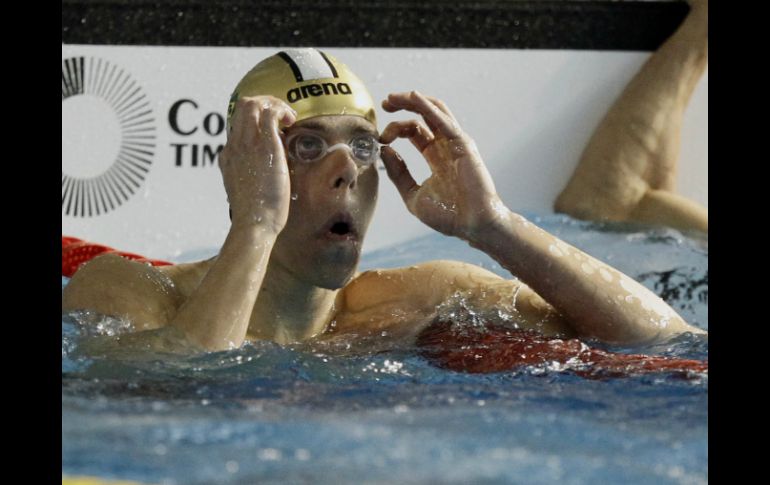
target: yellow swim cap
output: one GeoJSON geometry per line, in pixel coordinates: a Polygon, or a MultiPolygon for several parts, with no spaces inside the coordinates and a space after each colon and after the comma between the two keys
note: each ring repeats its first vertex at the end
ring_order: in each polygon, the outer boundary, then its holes
{"type": "Polygon", "coordinates": [[[230,124],[236,101],[243,97],[261,95],[271,95],[283,100],[297,112],[297,121],[321,115],[353,115],[360,116],[368,120],[376,126],[376,118],[373,100],[363,83],[349,68],[330,55],[313,48],[292,48],[280,52],[260,62],[246,74],[236,87],[231,97],[227,112],[227,132],[232,128],[230,124]]]}

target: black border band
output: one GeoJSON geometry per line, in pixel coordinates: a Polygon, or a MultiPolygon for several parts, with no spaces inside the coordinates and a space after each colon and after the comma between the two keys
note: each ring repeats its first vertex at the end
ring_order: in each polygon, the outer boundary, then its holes
{"type": "Polygon", "coordinates": [[[274,0],[265,2],[189,0],[62,0],[62,43],[69,44],[216,46],[269,46],[493,48],[542,49],[634,50],[654,51],[679,25],[690,9],[684,1],[532,1],[472,0],[423,2],[415,0],[377,1],[361,4],[352,0],[274,0]]]}

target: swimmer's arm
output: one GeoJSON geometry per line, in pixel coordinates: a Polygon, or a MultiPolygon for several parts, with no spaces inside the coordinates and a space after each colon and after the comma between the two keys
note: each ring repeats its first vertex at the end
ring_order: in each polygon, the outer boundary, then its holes
{"type": "Polygon", "coordinates": [[[217,258],[199,285],[180,308],[170,324],[182,330],[190,341],[209,351],[227,350],[240,347],[245,339],[252,311],[263,282],[272,248],[278,233],[256,224],[253,225],[232,226],[227,238],[217,258]]]}
{"type": "Polygon", "coordinates": [[[92,336],[80,339],[72,355],[92,357],[126,358],[133,360],[140,360],[145,357],[156,359],[158,353],[175,354],[194,354],[199,353],[201,349],[187,339],[184,333],[172,326],[168,326],[160,328],[122,334],[114,336],[102,335],[92,336]]]}
{"type": "MultiPolygon", "coordinates": [[[[276,234],[259,226],[240,226],[232,228],[219,255],[197,287],[188,297],[182,294],[171,279],[159,269],[131,261],[116,255],[102,255],[92,260],[75,273],[63,292],[62,311],[86,310],[127,319],[141,335],[123,339],[127,343],[145,339],[144,344],[153,345],[157,332],[144,332],[172,325],[185,340],[179,342],[181,348],[195,347],[201,350],[216,351],[239,347],[244,341],[252,310],[260,289],[276,234]]],[[[168,347],[169,336],[163,333],[164,347],[168,347]]]]}
{"type": "Polygon", "coordinates": [[[470,244],[485,252],[518,277],[557,310],[580,336],[617,344],[637,344],[663,340],[683,332],[706,333],[686,323],[671,307],[649,290],[621,272],[549,234],[517,214],[508,211],[495,222],[471,236],[470,244]]]}

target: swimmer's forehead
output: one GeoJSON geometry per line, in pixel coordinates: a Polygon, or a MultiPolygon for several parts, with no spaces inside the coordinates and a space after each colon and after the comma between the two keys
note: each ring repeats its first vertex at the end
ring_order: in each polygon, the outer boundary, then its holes
{"type": "Polygon", "coordinates": [[[341,136],[355,134],[370,134],[374,136],[378,136],[378,132],[375,126],[363,117],[344,115],[327,115],[325,116],[319,116],[298,121],[287,130],[288,133],[298,130],[306,131],[307,130],[317,132],[326,136],[341,136]]]}

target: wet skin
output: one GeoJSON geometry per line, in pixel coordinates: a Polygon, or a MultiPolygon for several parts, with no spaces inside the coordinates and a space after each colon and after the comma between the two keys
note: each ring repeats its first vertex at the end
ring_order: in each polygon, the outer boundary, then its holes
{"type": "Polygon", "coordinates": [[[452,261],[431,261],[412,267],[356,274],[361,242],[371,219],[377,195],[378,174],[375,166],[359,166],[347,150],[336,150],[317,162],[302,165],[287,161],[282,140],[296,130],[310,129],[324,137],[329,145],[347,142],[356,130],[375,128],[364,119],[351,116],[318,117],[295,123],[291,108],[277,98],[261,97],[239,99],[233,118],[233,129],[219,161],[233,214],[231,229],[219,255],[209,261],[154,269],[114,257],[98,257],[75,274],[64,295],[64,309],[91,308],[107,314],[128,316],[140,330],[170,326],[195,347],[206,351],[238,347],[247,339],[269,339],[281,343],[326,339],[331,335],[365,336],[384,331],[394,338],[413,339],[442,306],[469,302],[481,311],[501,308],[515,318],[517,325],[546,335],[579,336],[626,344],[663,340],[685,331],[704,333],[686,323],[660,299],[627,276],[538,228],[503,204],[472,139],[465,134],[446,105],[437,99],[414,92],[391,94],[382,106],[387,112],[408,111],[421,118],[392,122],[382,132],[381,141],[387,145],[399,138],[409,139],[419,150],[433,173],[419,185],[412,177],[402,157],[391,147],[382,148],[382,161],[411,214],[439,232],[462,239],[490,255],[521,280],[507,280],[474,265],[452,261]],[[335,217],[345,218],[353,232],[343,239],[328,234],[335,217]],[[153,278],[157,285],[149,286],[146,281],[153,278]]]}

